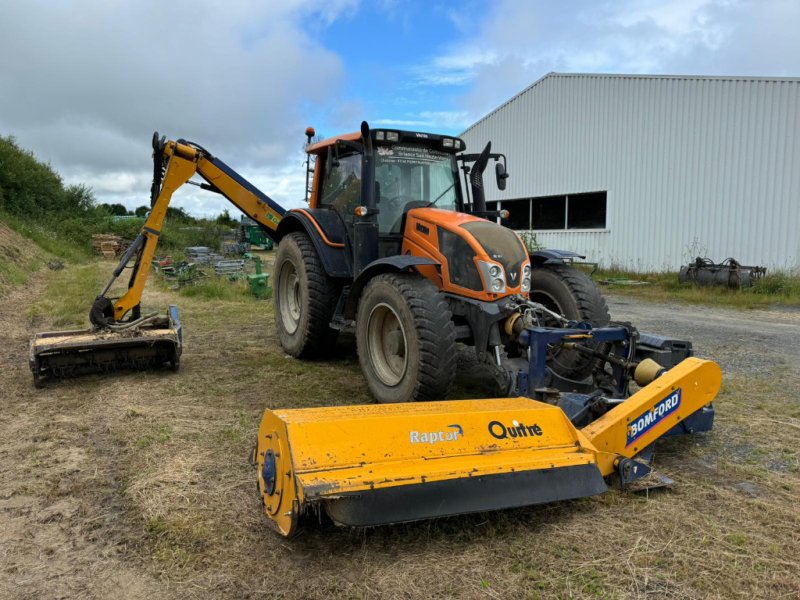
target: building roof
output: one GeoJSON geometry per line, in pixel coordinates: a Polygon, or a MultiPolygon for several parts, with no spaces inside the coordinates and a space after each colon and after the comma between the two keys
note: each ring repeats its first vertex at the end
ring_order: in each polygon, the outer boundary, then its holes
{"type": "Polygon", "coordinates": [[[692,75],[659,75],[637,74],[589,73],[566,73],[550,72],[545,75],[488,113],[461,132],[458,136],[463,136],[473,128],[516,100],[520,98],[541,84],[546,80],[554,78],[569,78],[573,79],[584,78],[631,79],[703,80],[734,81],[792,82],[800,84],[800,78],[794,77],[741,76],[714,76],[692,75]]]}

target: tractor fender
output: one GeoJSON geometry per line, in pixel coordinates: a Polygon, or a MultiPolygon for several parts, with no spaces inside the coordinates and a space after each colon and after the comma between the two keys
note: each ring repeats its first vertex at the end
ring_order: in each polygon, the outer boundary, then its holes
{"type": "Polygon", "coordinates": [[[352,262],[347,253],[345,228],[339,217],[332,210],[322,209],[293,209],[284,215],[275,234],[276,240],[279,244],[282,238],[289,233],[297,231],[304,231],[311,240],[319,256],[326,274],[331,277],[348,279],[352,278],[352,262]]]}
{"type": "Polygon", "coordinates": [[[570,251],[552,249],[534,250],[529,254],[532,267],[537,267],[543,264],[561,264],[565,263],[565,259],[571,259],[576,258],[585,259],[585,255],[583,255],[570,251]]]}
{"type": "Polygon", "coordinates": [[[351,285],[344,310],[344,319],[354,319],[361,293],[368,282],[374,277],[382,273],[412,271],[417,265],[438,266],[442,264],[430,258],[407,255],[400,255],[377,259],[366,266],[351,285]]]}

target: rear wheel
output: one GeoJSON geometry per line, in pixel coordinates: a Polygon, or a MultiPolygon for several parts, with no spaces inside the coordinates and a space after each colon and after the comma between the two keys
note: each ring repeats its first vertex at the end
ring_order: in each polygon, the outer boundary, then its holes
{"type": "Polygon", "coordinates": [[[383,274],[377,276],[368,283],[360,299],[356,322],[356,335],[359,360],[369,388],[375,399],[382,403],[445,399],[454,378],[456,369],[455,330],[447,302],[432,283],[418,275],[404,274],[383,274]]]}
{"type": "MultiPolygon", "coordinates": [[[[557,264],[555,265],[542,265],[534,269],[532,279],[531,300],[539,303],[571,320],[586,322],[597,328],[609,324],[610,318],[606,302],[596,285],[585,273],[569,265],[557,264]]],[[[555,349],[551,354],[548,361],[548,366],[559,375],[571,379],[581,380],[591,375],[595,360],[591,357],[574,350],[555,349]]],[[[559,323],[545,323],[550,326],[559,326],[559,323]]]]}
{"type": "Polygon", "coordinates": [[[300,358],[316,357],[331,352],[339,332],[329,327],[340,291],[334,280],[327,276],[312,242],[304,232],[293,232],[284,237],[278,246],[273,278],[275,282],[274,307],[276,326],[281,346],[288,354],[300,358]]]}

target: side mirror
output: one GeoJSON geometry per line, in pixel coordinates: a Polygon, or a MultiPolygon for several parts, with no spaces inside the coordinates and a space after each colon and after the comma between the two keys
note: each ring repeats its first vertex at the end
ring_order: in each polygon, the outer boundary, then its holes
{"type": "Polygon", "coordinates": [[[501,162],[497,162],[495,165],[497,188],[502,191],[506,189],[506,180],[509,176],[505,169],[505,165],[501,162]]]}

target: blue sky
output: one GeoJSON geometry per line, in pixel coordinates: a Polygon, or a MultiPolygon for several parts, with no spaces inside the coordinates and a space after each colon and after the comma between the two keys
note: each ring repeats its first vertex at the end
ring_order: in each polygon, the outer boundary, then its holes
{"type": "MultiPolygon", "coordinates": [[[[343,16],[322,32],[322,41],[327,47],[336,48],[347,67],[344,100],[359,108],[364,118],[377,125],[392,125],[409,129],[424,128],[456,134],[469,124],[469,114],[457,108],[457,99],[466,83],[453,80],[446,85],[432,85],[426,79],[426,66],[450,41],[464,35],[467,25],[458,21],[451,2],[408,2],[400,3],[374,2],[362,4],[358,11],[343,16]]],[[[474,7],[465,2],[459,10],[475,14],[474,7]]]]}
{"type": "MultiPolygon", "coordinates": [[[[132,208],[147,202],[151,174],[150,137],[155,129],[171,138],[189,138],[210,149],[280,203],[295,207],[303,196],[303,130],[310,124],[325,136],[357,129],[363,118],[374,124],[455,134],[550,71],[721,75],[800,76],[800,3],[796,0],[509,0],[479,1],[411,0],[230,0],[223,4],[209,0],[117,0],[101,3],[90,0],[28,0],[5,5],[0,25],[0,53],[15,60],[0,60],[0,135],[14,135],[21,144],[57,168],[67,182],[88,184],[100,202],[121,202],[132,208]]],[[[225,200],[187,186],[175,195],[173,202],[195,214],[212,215],[227,207],[225,200]]]]}

